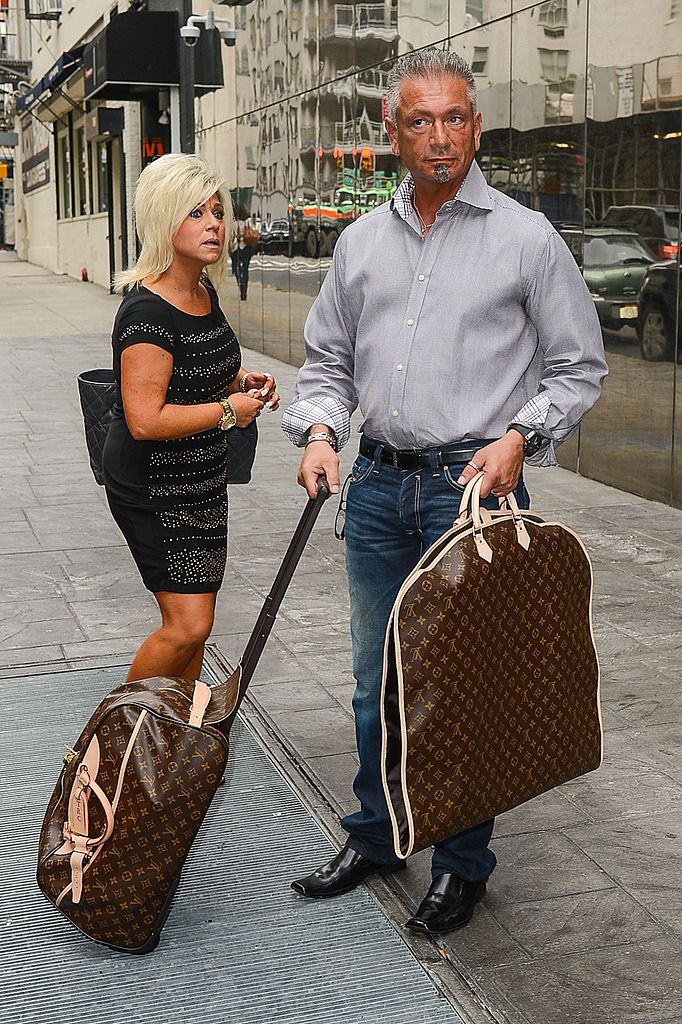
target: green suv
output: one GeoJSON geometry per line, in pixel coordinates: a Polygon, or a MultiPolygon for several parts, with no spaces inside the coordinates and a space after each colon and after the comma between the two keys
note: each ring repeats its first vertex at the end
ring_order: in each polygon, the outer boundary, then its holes
{"type": "Polygon", "coordinates": [[[654,257],[636,233],[599,226],[582,230],[564,228],[560,232],[583,271],[583,275],[591,293],[602,327],[612,330],[619,330],[624,326],[636,327],[638,312],[638,299],[647,268],[654,262],[654,257]]]}

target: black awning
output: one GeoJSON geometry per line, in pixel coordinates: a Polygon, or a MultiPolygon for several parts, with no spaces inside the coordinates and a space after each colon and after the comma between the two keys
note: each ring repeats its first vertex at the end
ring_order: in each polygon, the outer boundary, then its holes
{"type": "Polygon", "coordinates": [[[45,94],[53,92],[77,70],[83,63],[84,46],[79,46],[63,53],[44,76],[26,93],[16,96],[16,110],[21,112],[28,108],[45,94]]]}
{"type": "MultiPolygon", "coordinates": [[[[181,45],[177,12],[170,11],[128,11],[112,18],[106,27],[86,46],[84,58],[85,98],[89,99],[138,100],[145,94],[179,84],[179,49],[181,45]]],[[[192,51],[194,55],[196,94],[200,94],[223,86],[220,33],[215,29],[211,31],[202,31],[198,44],[192,51]]]]}

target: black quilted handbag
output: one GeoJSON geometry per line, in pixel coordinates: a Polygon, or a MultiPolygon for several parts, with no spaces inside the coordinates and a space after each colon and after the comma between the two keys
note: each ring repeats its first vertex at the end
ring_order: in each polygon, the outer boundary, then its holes
{"type": "Polygon", "coordinates": [[[252,469],[255,459],[258,436],[257,426],[254,419],[246,428],[234,427],[226,433],[227,449],[227,484],[241,484],[250,482],[252,469]]]}
{"type": "Polygon", "coordinates": [[[113,419],[113,412],[118,390],[112,369],[95,369],[79,374],[78,385],[81,407],[84,419],[85,435],[92,472],[98,484],[103,485],[102,460],[104,447],[109,427],[113,419]]]}
{"type": "MultiPolygon", "coordinates": [[[[92,472],[97,483],[102,485],[104,481],[102,467],[104,446],[113,415],[118,390],[112,369],[96,369],[79,374],[78,381],[80,401],[84,419],[85,434],[92,472]]],[[[255,458],[258,436],[255,420],[245,428],[235,427],[226,433],[227,451],[227,484],[249,483],[255,458]]]]}

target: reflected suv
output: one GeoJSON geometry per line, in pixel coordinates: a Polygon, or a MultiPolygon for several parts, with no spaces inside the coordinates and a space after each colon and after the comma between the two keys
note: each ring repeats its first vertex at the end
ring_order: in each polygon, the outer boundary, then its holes
{"type": "Polygon", "coordinates": [[[639,312],[637,326],[642,358],[649,361],[672,360],[675,353],[675,325],[677,317],[677,296],[680,274],[677,260],[663,263],[655,263],[647,269],[639,300],[639,312]]]}
{"type": "Polygon", "coordinates": [[[655,261],[637,234],[621,230],[597,227],[580,230],[564,229],[560,231],[578,264],[582,266],[584,278],[594,302],[602,327],[612,330],[619,330],[625,325],[635,326],[638,314],[638,298],[647,268],[655,261]]]}
{"type": "Polygon", "coordinates": [[[630,206],[610,206],[600,224],[606,227],[616,227],[637,232],[658,260],[677,259],[680,233],[679,226],[680,211],[676,208],[664,206],[630,206]]]}

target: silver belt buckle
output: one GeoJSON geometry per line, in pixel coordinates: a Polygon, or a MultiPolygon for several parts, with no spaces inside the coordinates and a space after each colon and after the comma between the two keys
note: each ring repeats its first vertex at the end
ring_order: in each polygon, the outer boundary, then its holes
{"type": "Polygon", "coordinates": [[[398,469],[398,452],[394,450],[391,453],[391,463],[394,468],[398,469]]]}

